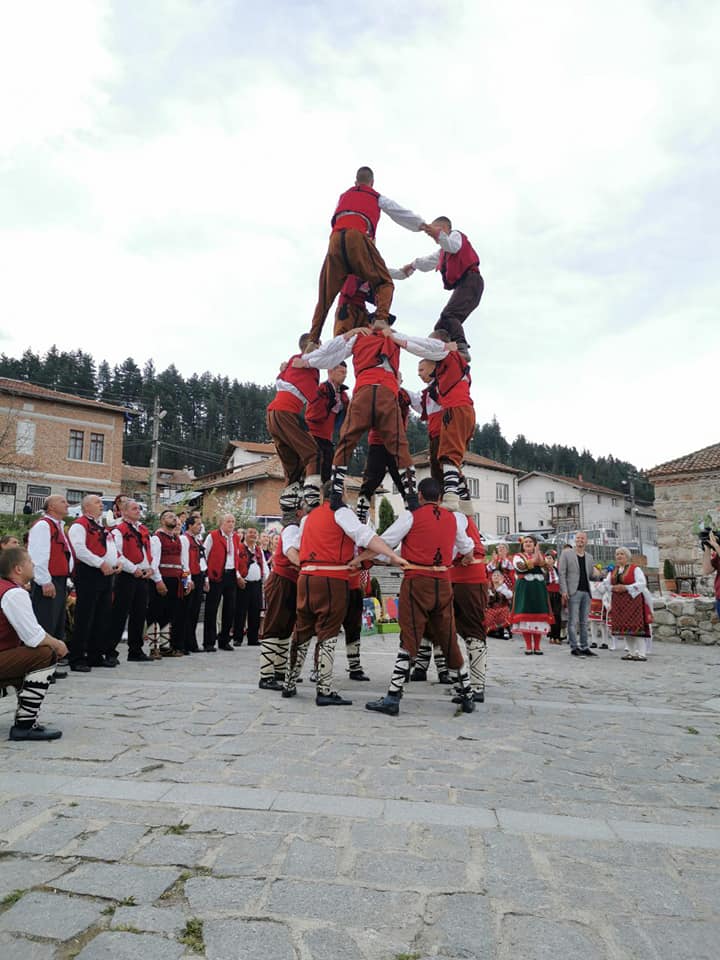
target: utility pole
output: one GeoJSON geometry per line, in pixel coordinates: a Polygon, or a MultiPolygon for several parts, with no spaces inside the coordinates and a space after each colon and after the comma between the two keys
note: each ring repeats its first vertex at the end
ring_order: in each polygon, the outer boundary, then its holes
{"type": "Polygon", "coordinates": [[[154,400],[152,438],[150,466],[149,489],[149,511],[154,514],[156,510],[159,451],[160,406],[160,399],[157,395],[154,400]]]}

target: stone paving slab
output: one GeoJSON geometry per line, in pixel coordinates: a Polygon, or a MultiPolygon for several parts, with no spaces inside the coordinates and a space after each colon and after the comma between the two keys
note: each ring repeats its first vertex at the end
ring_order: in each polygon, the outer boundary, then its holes
{"type": "Polygon", "coordinates": [[[54,887],[73,893],[91,895],[120,901],[133,896],[137,902],[152,902],[177,880],[180,874],[179,870],[162,867],[154,867],[150,869],[123,863],[111,863],[89,862],[79,866],[52,883],[54,887]]]}
{"type": "Polygon", "coordinates": [[[8,910],[0,916],[0,930],[63,941],[76,936],[97,921],[103,908],[103,904],[97,901],[83,900],[76,901],[67,896],[40,892],[31,892],[24,896],[8,910]]]}
{"type": "Polygon", "coordinates": [[[155,935],[113,931],[111,932],[102,932],[77,954],[77,960],[151,960],[178,960],[186,952],[183,945],[155,935]]]}

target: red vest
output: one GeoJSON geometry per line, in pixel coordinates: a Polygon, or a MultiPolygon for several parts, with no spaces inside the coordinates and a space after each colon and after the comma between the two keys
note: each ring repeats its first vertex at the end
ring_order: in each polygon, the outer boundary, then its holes
{"type": "Polygon", "coordinates": [[[427,422],[428,434],[429,438],[439,437],[442,419],[442,409],[431,412],[428,411],[429,401],[437,403],[429,394],[429,388],[425,387],[421,394],[421,406],[422,410],[421,419],[427,422]]]}
{"type": "Polygon", "coordinates": [[[69,561],[72,554],[71,547],[64,533],[61,534],[57,524],[49,517],[43,515],[37,522],[45,521],[50,529],[50,550],[48,568],[51,577],[68,577],[70,568],[69,561]]]}
{"type": "Polygon", "coordinates": [[[202,544],[198,542],[192,534],[187,533],[182,535],[186,538],[188,544],[189,560],[189,568],[191,576],[196,576],[202,573],[200,565],[200,560],[204,553],[204,548],[202,544]]]}
{"type": "Polygon", "coordinates": [[[450,353],[442,360],[437,363],[435,372],[438,394],[438,402],[446,409],[462,406],[472,406],[473,404],[470,394],[471,381],[469,364],[455,351],[450,353]]]}
{"type": "MultiPolygon", "coordinates": [[[[457,531],[457,524],[452,512],[436,504],[425,504],[413,512],[413,523],[411,529],[402,542],[401,555],[408,561],[425,567],[438,566],[450,567],[457,531]]],[[[449,576],[449,571],[415,570],[407,570],[404,575],[409,578],[424,576],[447,580],[449,576]]]]}
{"type": "MultiPolygon", "coordinates": [[[[312,368],[294,368],[291,361],[302,356],[301,354],[296,354],[291,357],[285,370],[279,375],[280,379],[294,386],[303,396],[307,402],[316,396],[319,382],[319,370],[312,368]]],[[[292,392],[282,389],[277,391],[276,395],[269,405],[267,410],[281,410],[299,413],[303,410],[303,402],[292,392]]]]}
{"type": "MultiPolygon", "coordinates": [[[[224,534],[219,529],[211,531],[212,545],[208,557],[208,579],[217,583],[222,580],[225,569],[225,563],[227,555],[227,547],[224,534]]],[[[248,568],[241,569],[241,542],[238,534],[233,531],[234,565],[234,570],[244,576],[248,568]]]]}
{"type": "MultiPolygon", "coordinates": [[[[353,559],[355,543],[336,522],[335,513],[331,511],[328,503],[324,503],[319,507],[315,508],[307,517],[304,524],[300,547],[300,559],[302,567],[308,564],[346,564],[353,559]]],[[[350,570],[319,570],[317,576],[330,577],[348,580],[350,576],[350,570]]]]}
{"type": "Polygon", "coordinates": [[[136,565],[144,563],[152,564],[152,557],[149,531],[142,523],[136,528],[125,520],[115,527],[121,533],[122,541],[122,554],[131,562],[136,565]]]}
{"type": "Polygon", "coordinates": [[[293,566],[283,551],[282,546],[282,535],[281,535],[276,546],[272,559],[272,571],[277,575],[296,583],[298,578],[298,572],[297,567],[293,566]]]}
{"type": "Polygon", "coordinates": [[[159,572],[162,578],[172,578],[177,579],[182,577],[181,548],[180,540],[178,536],[172,537],[161,530],[157,530],[156,535],[160,542],[161,548],[161,552],[159,564],[159,572]]]}
{"type": "Polygon", "coordinates": [[[343,385],[337,389],[327,380],[318,387],[316,396],[307,406],[305,418],[309,431],[313,436],[328,440],[332,439],[336,421],[339,414],[332,411],[339,397],[343,405],[343,409],[347,407],[349,401],[347,388],[343,385]]]}
{"type": "Polygon", "coordinates": [[[437,268],[441,273],[445,289],[454,289],[467,271],[479,272],[479,257],[466,236],[461,233],[462,243],[458,253],[450,254],[441,249],[440,257],[437,268]]]}
{"type": "Polygon", "coordinates": [[[108,531],[102,527],[95,521],[85,516],[82,516],[74,522],[83,526],[86,531],[86,545],[88,550],[99,557],[104,557],[107,551],[107,544],[108,531]]]}
{"type": "Polygon", "coordinates": [[[378,201],[380,194],[368,185],[361,184],[353,187],[343,193],[340,197],[331,221],[333,232],[346,229],[354,229],[374,238],[380,215],[380,209],[378,201]]]}
{"type": "Polygon", "coordinates": [[[357,336],[352,349],[355,377],[355,389],[367,385],[382,385],[387,387],[397,396],[399,387],[397,377],[400,359],[400,348],[391,337],[386,337],[383,333],[373,330],[369,336],[357,336]],[[381,365],[385,358],[388,362],[392,371],[385,370],[381,365]]]}
{"type": "Polygon", "coordinates": [[[476,562],[470,565],[462,565],[460,556],[456,557],[450,572],[452,583],[487,583],[488,579],[485,558],[486,552],[473,517],[467,517],[467,534],[474,542],[473,558],[476,562]]]}
{"type": "Polygon", "coordinates": [[[637,568],[637,564],[630,563],[624,569],[621,576],[619,572],[619,568],[615,568],[612,572],[611,578],[611,582],[614,586],[619,584],[628,585],[635,583],[635,572],[637,568]]]}
{"type": "Polygon", "coordinates": [[[351,274],[346,279],[340,292],[339,301],[339,307],[350,304],[363,307],[366,302],[375,303],[374,293],[367,282],[356,276],[351,274]]]}
{"type": "MultiPolygon", "coordinates": [[[[0,608],[0,652],[14,649],[22,645],[21,641],[15,630],[10,623],[3,611],[0,608]]],[[[0,579],[0,600],[10,590],[14,588],[22,589],[19,585],[10,580],[0,579]]]]}

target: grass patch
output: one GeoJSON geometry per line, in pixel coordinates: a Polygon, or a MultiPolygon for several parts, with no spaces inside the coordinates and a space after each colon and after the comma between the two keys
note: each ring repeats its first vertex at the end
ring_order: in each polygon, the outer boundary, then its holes
{"type": "Polygon", "coordinates": [[[191,825],[183,823],[178,824],[167,827],[165,831],[166,834],[177,835],[181,835],[188,831],[191,825]]]}
{"type": "Polygon", "coordinates": [[[689,726],[685,729],[687,729],[687,733],[693,735],[699,735],[699,731],[696,727],[689,726]]]}
{"type": "Polygon", "coordinates": [[[107,905],[101,912],[102,915],[108,916],[112,916],[117,908],[113,905],[107,905]]]}
{"type": "Polygon", "coordinates": [[[135,934],[142,934],[143,931],[131,925],[119,925],[112,928],[113,931],[128,932],[135,934]]]}
{"type": "Polygon", "coordinates": [[[181,943],[187,946],[195,953],[201,953],[205,951],[205,946],[203,936],[203,921],[198,918],[190,918],[186,923],[185,927],[179,939],[181,943]]]}
{"type": "Polygon", "coordinates": [[[131,895],[119,901],[119,905],[128,907],[129,906],[136,906],[137,904],[134,896],[131,895]]]}
{"type": "Polygon", "coordinates": [[[417,953],[401,953],[395,955],[394,960],[421,960],[421,954],[417,953]]]}
{"type": "Polygon", "coordinates": [[[0,901],[0,905],[4,906],[13,904],[20,900],[26,891],[22,889],[18,889],[8,894],[0,901]]]}
{"type": "Polygon", "coordinates": [[[79,805],[80,804],[76,801],[72,801],[67,805],[70,807],[78,807],[79,805]]]}

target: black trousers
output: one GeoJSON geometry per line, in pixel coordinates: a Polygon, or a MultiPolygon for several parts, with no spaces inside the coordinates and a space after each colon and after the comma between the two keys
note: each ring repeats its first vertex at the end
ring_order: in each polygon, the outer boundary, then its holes
{"type": "Polygon", "coordinates": [[[144,636],[144,629],[149,600],[149,586],[155,593],[155,588],[148,579],[138,578],[127,572],[122,572],[116,576],[115,580],[109,636],[106,654],[110,656],[117,656],[126,620],[128,624],[128,654],[136,654],[142,651],[144,636]]]}
{"type": "Polygon", "coordinates": [[[462,325],[469,315],[478,306],[484,290],[484,280],[479,273],[467,271],[455,287],[435,326],[435,330],[445,330],[453,341],[465,341],[465,335],[462,325]]]}
{"type": "Polygon", "coordinates": [[[552,592],[548,591],[548,595],[552,612],[555,619],[554,623],[550,626],[550,630],[548,634],[548,639],[560,639],[562,610],[561,595],[559,592],[552,592]]]}
{"type": "Polygon", "coordinates": [[[167,593],[162,597],[153,585],[147,615],[148,624],[157,624],[161,629],[170,623],[170,643],[172,648],[179,650],[184,650],[184,623],[185,615],[184,598],[181,593],[182,587],[180,578],[174,578],[162,577],[163,581],[167,588],[167,593]]]}
{"type": "Polygon", "coordinates": [[[259,630],[262,606],[262,580],[252,582],[247,581],[244,589],[238,588],[236,600],[233,634],[235,642],[241,641],[245,632],[245,626],[247,620],[247,638],[248,644],[256,645],[259,641],[259,630]]]}
{"type": "Polygon", "coordinates": [[[81,662],[97,663],[101,658],[107,646],[110,624],[113,577],[104,575],[100,569],[78,562],[75,567],[73,574],[77,598],[75,610],[75,624],[73,634],[69,644],[68,660],[71,665],[81,662]]]}
{"type": "Polygon", "coordinates": [[[382,482],[387,472],[389,472],[399,492],[404,496],[403,484],[396,458],[392,456],[385,446],[381,444],[371,444],[368,449],[368,455],[361,485],[360,494],[370,499],[382,482]]]}
{"type": "Polygon", "coordinates": [[[185,650],[198,651],[196,630],[199,618],[200,610],[204,595],[203,589],[205,578],[205,574],[201,573],[192,576],[192,580],[194,584],[194,588],[190,594],[184,599],[185,609],[185,619],[184,623],[185,635],[185,639],[184,646],[185,650]]]}
{"type": "Polygon", "coordinates": [[[67,578],[63,576],[53,576],[52,581],[56,594],[54,598],[46,597],[42,595],[42,588],[38,583],[33,583],[31,598],[33,610],[39,623],[47,633],[60,640],[65,640],[66,603],[67,591],[67,578]]]}
{"type": "Polygon", "coordinates": [[[318,448],[318,454],[319,470],[322,483],[326,483],[330,479],[334,452],[334,445],[331,440],[318,437],[313,435],[318,448]]]}
{"type": "Polygon", "coordinates": [[[225,570],[221,581],[210,581],[209,591],[206,598],[206,604],[203,637],[203,645],[205,649],[214,649],[217,642],[226,645],[230,643],[230,634],[232,630],[235,610],[237,587],[236,575],[234,570],[225,570]],[[216,623],[218,607],[221,599],[223,603],[220,635],[216,637],[216,623]]]}

